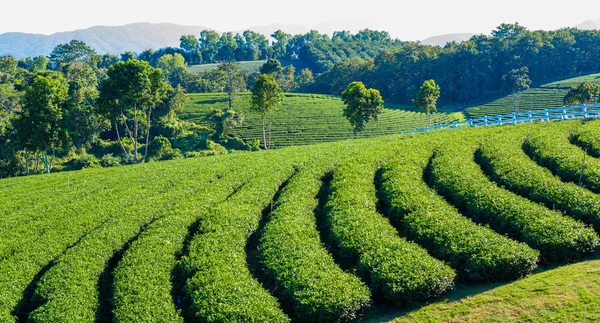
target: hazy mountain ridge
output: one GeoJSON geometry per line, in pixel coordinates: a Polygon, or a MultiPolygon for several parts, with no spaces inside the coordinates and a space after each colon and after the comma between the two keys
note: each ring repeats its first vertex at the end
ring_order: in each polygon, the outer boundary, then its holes
{"type": "MultiPolygon", "coordinates": [[[[15,32],[0,34],[0,55],[11,55],[17,58],[23,58],[28,56],[49,55],[54,47],[60,44],[67,43],[73,39],[82,40],[100,54],[108,53],[117,54],[128,51],[139,52],[148,49],[157,49],[169,46],[178,47],[180,36],[188,34],[199,35],[200,31],[212,28],[200,26],[187,26],[168,23],[134,23],[121,26],[96,26],[85,29],[56,33],[48,35],[15,32]]],[[[311,30],[317,30],[322,33],[332,35],[334,31],[347,30],[354,32],[366,28],[377,29],[355,21],[338,20],[311,25],[293,24],[271,24],[251,27],[241,30],[234,30],[233,33],[241,33],[246,30],[251,30],[269,36],[274,32],[280,29],[291,34],[303,34],[311,30]]],[[[475,33],[452,33],[426,38],[420,42],[424,44],[442,46],[451,41],[461,42],[470,39],[475,33]]],[[[587,20],[575,27],[585,30],[600,29],[600,20],[587,20]]]]}
{"type": "Polygon", "coordinates": [[[578,25],[576,27],[583,30],[593,30],[595,29],[600,30],[600,19],[596,20],[589,20],[585,21],[578,25]]]}
{"type": "Polygon", "coordinates": [[[420,42],[427,45],[439,46],[443,47],[447,43],[454,41],[458,43],[469,40],[469,39],[476,34],[468,33],[455,33],[451,34],[448,34],[435,36],[427,38],[420,42]]]}
{"type": "Polygon", "coordinates": [[[108,53],[118,54],[127,51],[140,52],[149,48],[156,49],[168,46],[179,46],[180,35],[189,34],[199,35],[200,31],[210,28],[199,26],[185,26],[167,23],[154,24],[150,23],[135,23],[122,26],[95,26],[90,28],[47,35],[22,33],[10,33],[0,34],[0,55],[9,54],[18,58],[41,55],[48,55],[56,45],[67,43],[73,39],[81,40],[101,54],[108,53]]]}

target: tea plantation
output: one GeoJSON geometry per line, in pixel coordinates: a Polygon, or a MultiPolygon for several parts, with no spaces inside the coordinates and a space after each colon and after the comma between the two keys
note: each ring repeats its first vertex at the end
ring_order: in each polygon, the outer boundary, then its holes
{"type": "MultiPolygon", "coordinates": [[[[520,98],[519,107],[519,112],[541,110],[559,107],[563,106],[563,99],[570,87],[575,86],[582,82],[590,82],[600,84],[600,74],[591,74],[583,76],[572,78],[544,84],[538,87],[533,87],[523,92],[520,98]]],[[[513,94],[492,101],[467,108],[464,112],[470,118],[477,118],[485,116],[493,116],[514,113],[514,107],[513,94]]]]}
{"type": "MultiPolygon", "coordinates": [[[[242,152],[216,156],[0,180],[0,322],[320,322],[396,320],[400,322],[577,321],[600,321],[599,239],[600,227],[600,161],[598,157],[600,121],[566,121],[557,123],[517,125],[359,139],[257,152],[242,152]]],[[[273,142],[287,146],[349,138],[353,134],[340,113],[342,106],[339,99],[325,96],[289,95],[277,116],[288,115],[275,125],[273,142]]],[[[414,125],[416,113],[386,109],[379,122],[368,125],[366,136],[383,135],[414,125]]],[[[194,95],[183,116],[198,120],[212,107],[225,105],[224,95],[194,95]]],[[[246,126],[235,131],[246,140],[258,135],[257,118],[250,114],[246,126]]],[[[247,109],[247,95],[238,100],[239,110],[247,109]]],[[[435,114],[436,121],[446,122],[449,115],[435,114]]]]}
{"type": "MultiPolygon", "coordinates": [[[[332,96],[313,94],[298,94],[290,93],[285,95],[283,103],[279,109],[273,113],[272,143],[276,147],[293,146],[320,143],[354,138],[354,134],[348,121],[343,115],[344,104],[341,99],[332,96]]],[[[424,113],[395,109],[385,109],[377,121],[371,121],[367,126],[361,137],[371,137],[396,134],[406,131],[427,127],[427,117],[424,113]]],[[[206,118],[212,109],[223,109],[228,107],[226,94],[189,94],[190,98],[179,118],[202,124],[207,124],[206,118]]],[[[249,144],[255,139],[262,140],[262,131],[260,114],[250,111],[250,93],[242,93],[235,99],[233,108],[237,112],[242,112],[245,116],[245,123],[233,129],[232,134],[241,138],[249,144]]],[[[454,115],[445,113],[434,113],[432,117],[432,124],[448,123],[454,121],[454,115]]]]}

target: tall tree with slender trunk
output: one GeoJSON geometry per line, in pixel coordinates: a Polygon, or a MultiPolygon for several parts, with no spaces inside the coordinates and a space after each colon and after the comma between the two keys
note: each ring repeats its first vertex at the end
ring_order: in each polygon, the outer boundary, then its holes
{"type": "Polygon", "coordinates": [[[100,93],[97,103],[102,113],[113,122],[117,137],[121,145],[124,154],[129,161],[139,163],[147,158],[152,116],[152,112],[158,103],[165,99],[170,87],[163,79],[163,75],[160,69],[155,69],[146,62],[133,59],[126,62],[120,62],[110,67],[107,73],[108,78],[102,81],[100,85],[100,93]],[[120,126],[124,127],[128,136],[134,148],[132,157],[125,147],[119,131],[120,126]],[[138,149],[142,137],[145,137],[145,151],[143,157],[139,156],[138,149]]]}
{"type": "Polygon", "coordinates": [[[237,62],[230,61],[226,61],[219,64],[217,71],[218,71],[218,79],[222,84],[224,89],[228,96],[229,109],[232,110],[233,108],[233,101],[237,92],[243,91],[246,87],[245,77],[244,73],[240,68],[237,62]]]}
{"type": "Polygon", "coordinates": [[[415,101],[417,107],[421,109],[427,114],[428,122],[428,127],[432,126],[431,125],[431,112],[437,111],[437,101],[440,96],[440,87],[436,84],[434,80],[426,80],[422,85],[417,93],[417,97],[415,101]]]}
{"type": "Polygon", "coordinates": [[[67,141],[67,131],[64,123],[65,107],[68,95],[68,89],[65,80],[60,76],[53,77],[49,76],[37,76],[32,84],[26,91],[23,100],[22,110],[15,121],[14,126],[17,134],[18,140],[25,153],[27,169],[29,165],[29,158],[32,154],[36,155],[41,153],[43,162],[45,166],[46,173],[50,173],[52,169],[56,150],[65,146],[67,141]]]}
{"type": "Polygon", "coordinates": [[[283,92],[273,77],[265,74],[263,74],[258,78],[254,87],[252,90],[252,94],[251,109],[261,114],[263,141],[263,145],[265,149],[270,149],[272,145],[271,139],[272,119],[272,111],[280,105],[283,99],[283,92]],[[268,139],[266,134],[265,117],[268,117],[268,139]]]}

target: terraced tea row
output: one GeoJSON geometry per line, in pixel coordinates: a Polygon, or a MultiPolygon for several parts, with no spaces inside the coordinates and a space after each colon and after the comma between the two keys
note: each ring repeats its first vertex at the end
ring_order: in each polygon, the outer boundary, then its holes
{"type": "MultiPolygon", "coordinates": [[[[62,322],[114,321],[177,322],[193,321],[232,322],[344,321],[357,319],[373,305],[384,303],[400,306],[437,297],[453,289],[456,276],[467,282],[483,283],[513,280],[530,274],[541,264],[579,260],[598,247],[598,234],[600,199],[597,194],[575,184],[564,173],[577,171],[563,151],[585,154],[579,141],[593,141],[594,123],[566,122],[553,124],[483,128],[348,141],[318,145],[88,171],[0,181],[0,214],[0,316],[1,321],[62,322]],[[25,209],[29,187],[34,203],[25,209]],[[49,197],[47,189],[60,187],[49,197]],[[571,134],[582,134],[576,141],[571,134]],[[14,190],[14,196],[3,190],[14,190]]],[[[597,159],[587,155],[583,181],[590,189],[597,159]]]]}
{"type": "MultiPolygon", "coordinates": [[[[355,137],[352,128],[347,120],[343,116],[343,102],[338,98],[324,95],[292,94],[286,94],[282,105],[273,115],[272,142],[277,147],[302,145],[349,139],[355,137]]],[[[410,130],[421,128],[427,126],[427,116],[422,113],[401,110],[385,109],[377,122],[370,122],[360,137],[370,137],[395,134],[410,130]]],[[[180,117],[197,123],[206,124],[206,116],[213,109],[224,109],[227,105],[227,100],[224,94],[189,94],[190,99],[180,117]]],[[[260,115],[250,111],[250,96],[243,92],[234,103],[234,110],[244,113],[245,119],[244,124],[232,130],[232,134],[250,142],[255,139],[262,140],[262,132],[260,115]]],[[[434,113],[431,120],[434,124],[450,122],[454,120],[448,114],[434,113]]]]}

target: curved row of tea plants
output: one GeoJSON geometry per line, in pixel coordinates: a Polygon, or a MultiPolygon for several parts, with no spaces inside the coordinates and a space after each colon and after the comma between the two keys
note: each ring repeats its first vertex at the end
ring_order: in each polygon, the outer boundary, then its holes
{"type": "MultiPolygon", "coordinates": [[[[87,235],[96,231],[111,219],[131,208],[135,209],[142,200],[158,196],[171,188],[178,179],[179,169],[174,165],[156,165],[151,166],[157,172],[148,172],[148,166],[120,170],[113,172],[115,179],[122,182],[112,191],[102,192],[101,188],[107,185],[115,185],[111,179],[102,180],[104,172],[81,172],[76,176],[89,177],[88,185],[80,188],[88,193],[89,198],[78,200],[64,200],[57,198],[55,203],[39,214],[29,214],[38,211],[34,208],[26,209],[23,216],[36,218],[14,234],[13,238],[2,240],[2,246],[10,248],[10,252],[3,255],[0,266],[0,314],[3,321],[12,321],[15,315],[23,315],[29,308],[23,308],[29,301],[28,297],[39,276],[68,250],[73,247],[87,235]],[[100,193],[94,194],[98,189],[100,193]]],[[[48,177],[68,177],[63,174],[53,174],[48,177]]],[[[53,196],[70,193],[69,192],[52,192],[53,196]]],[[[51,192],[39,192],[47,196],[51,192]]],[[[200,169],[192,173],[200,172],[200,169]]]]}
{"type": "Polygon", "coordinates": [[[128,245],[128,241],[133,241],[151,223],[166,216],[173,217],[172,211],[180,208],[179,204],[189,198],[189,193],[205,188],[211,188],[211,183],[223,176],[228,170],[224,168],[212,167],[194,176],[187,176],[176,183],[165,183],[168,190],[156,195],[144,198],[136,202],[133,207],[120,210],[112,219],[96,230],[79,241],[78,244],[66,251],[41,278],[35,291],[33,303],[41,305],[29,316],[30,322],[65,322],[101,320],[110,318],[110,308],[101,308],[101,301],[110,304],[112,296],[112,283],[102,287],[103,281],[111,280],[112,268],[108,265],[111,259],[118,258],[118,252],[128,245]],[[104,289],[103,294],[97,289],[104,289]],[[102,296],[108,298],[103,301],[102,296]]]}
{"type": "Polygon", "coordinates": [[[327,151],[316,161],[303,169],[291,179],[280,195],[275,206],[275,211],[269,215],[268,220],[260,240],[259,251],[267,274],[277,285],[276,291],[281,300],[293,304],[294,315],[304,321],[316,322],[323,321],[329,322],[354,319],[358,313],[370,304],[370,290],[355,276],[347,273],[340,269],[323,245],[317,227],[315,212],[319,213],[319,195],[324,185],[322,179],[343,156],[360,151],[356,146],[349,150],[344,147],[336,147],[327,151]]]}
{"type": "Polygon", "coordinates": [[[576,123],[570,123],[564,122],[557,124],[543,124],[530,134],[526,141],[525,148],[529,156],[539,164],[549,169],[563,180],[568,182],[581,183],[585,187],[596,193],[600,193],[600,160],[591,157],[582,149],[574,145],[570,142],[569,137],[576,127],[576,123]]]}
{"type": "Polygon", "coordinates": [[[505,186],[512,191],[533,201],[542,203],[548,207],[566,212],[569,216],[594,226],[596,231],[600,232],[600,196],[573,183],[565,183],[553,175],[549,170],[538,165],[526,155],[522,148],[525,138],[525,127],[519,126],[510,131],[506,131],[486,139],[477,153],[478,160],[488,175],[499,184],[505,186]]]}
{"type": "Polygon", "coordinates": [[[189,316],[201,321],[212,322],[286,322],[290,320],[282,310],[277,299],[271,295],[253,276],[248,266],[246,249],[248,238],[258,229],[263,210],[269,206],[280,188],[295,172],[297,167],[306,162],[311,153],[298,149],[292,154],[280,154],[269,152],[268,166],[258,167],[250,171],[257,172],[256,179],[245,185],[225,202],[218,205],[202,218],[199,232],[191,241],[188,254],[182,258],[182,265],[188,278],[184,288],[185,293],[189,300],[189,316]]]}
{"type": "Polygon", "coordinates": [[[212,183],[186,188],[184,197],[174,202],[167,214],[147,227],[124,254],[114,273],[114,293],[113,297],[114,317],[113,322],[153,321],[158,319],[171,322],[183,322],[183,319],[173,299],[172,293],[175,288],[173,280],[182,278],[173,276],[176,266],[190,228],[215,205],[222,202],[253,177],[254,173],[248,171],[251,167],[265,162],[264,155],[245,155],[245,163],[238,163],[239,156],[216,159],[211,163],[212,171],[221,175],[217,178],[212,178],[212,183]]]}
{"type": "Polygon", "coordinates": [[[597,158],[600,158],[600,120],[594,120],[596,121],[591,121],[578,128],[573,135],[573,140],[576,144],[584,149],[589,154],[597,158]]]}
{"type": "Polygon", "coordinates": [[[453,204],[476,221],[487,223],[497,232],[508,235],[540,251],[543,260],[550,262],[559,262],[577,259],[594,250],[598,244],[598,237],[593,229],[580,222],[528,200],[496,185],[488,179],[474,159],[475,144],[466,141],[456,140],[449,140],[440,146],[431,163],[431,173],[435,188],[453,204]]]}
{"type": "Polygon", "coordinates": [[[400,154],[384,167],[381,180],[382,197],[388,210],[386,212],[392,221],[399,224],[407,237],[425,248],[435,257],[446,261],[464,277],[473,280],[486,282],[512,280],[526,276],[536,268],[539,256],[539,252],[522,243],[518,243],[487,228],[476,224],[462,215],[424,182],[423,176],[429,161],[433,154],[433,146],[424,142],[415,144],[404,145],[400,154]]]}
{"type": "Polygon", "coordinates": [[[339,249],[338,255],[356,262],[358,272],[368,284],[375,298],[382,298],[388,301],[400,304],[406,302],[422,300],[438,296],[452,288],[454,283],[455,272],[444,263],[430,256],[425,249],[400,237],[389,221],[377,212],[377,200],[374,182],[376,171],[388,156],[394,152],[388,147],[377,147],[344,162],[335,168],[331,186],[330,196],[326,206],[327,210],[327,222],[332,239],[339,249]]]}

